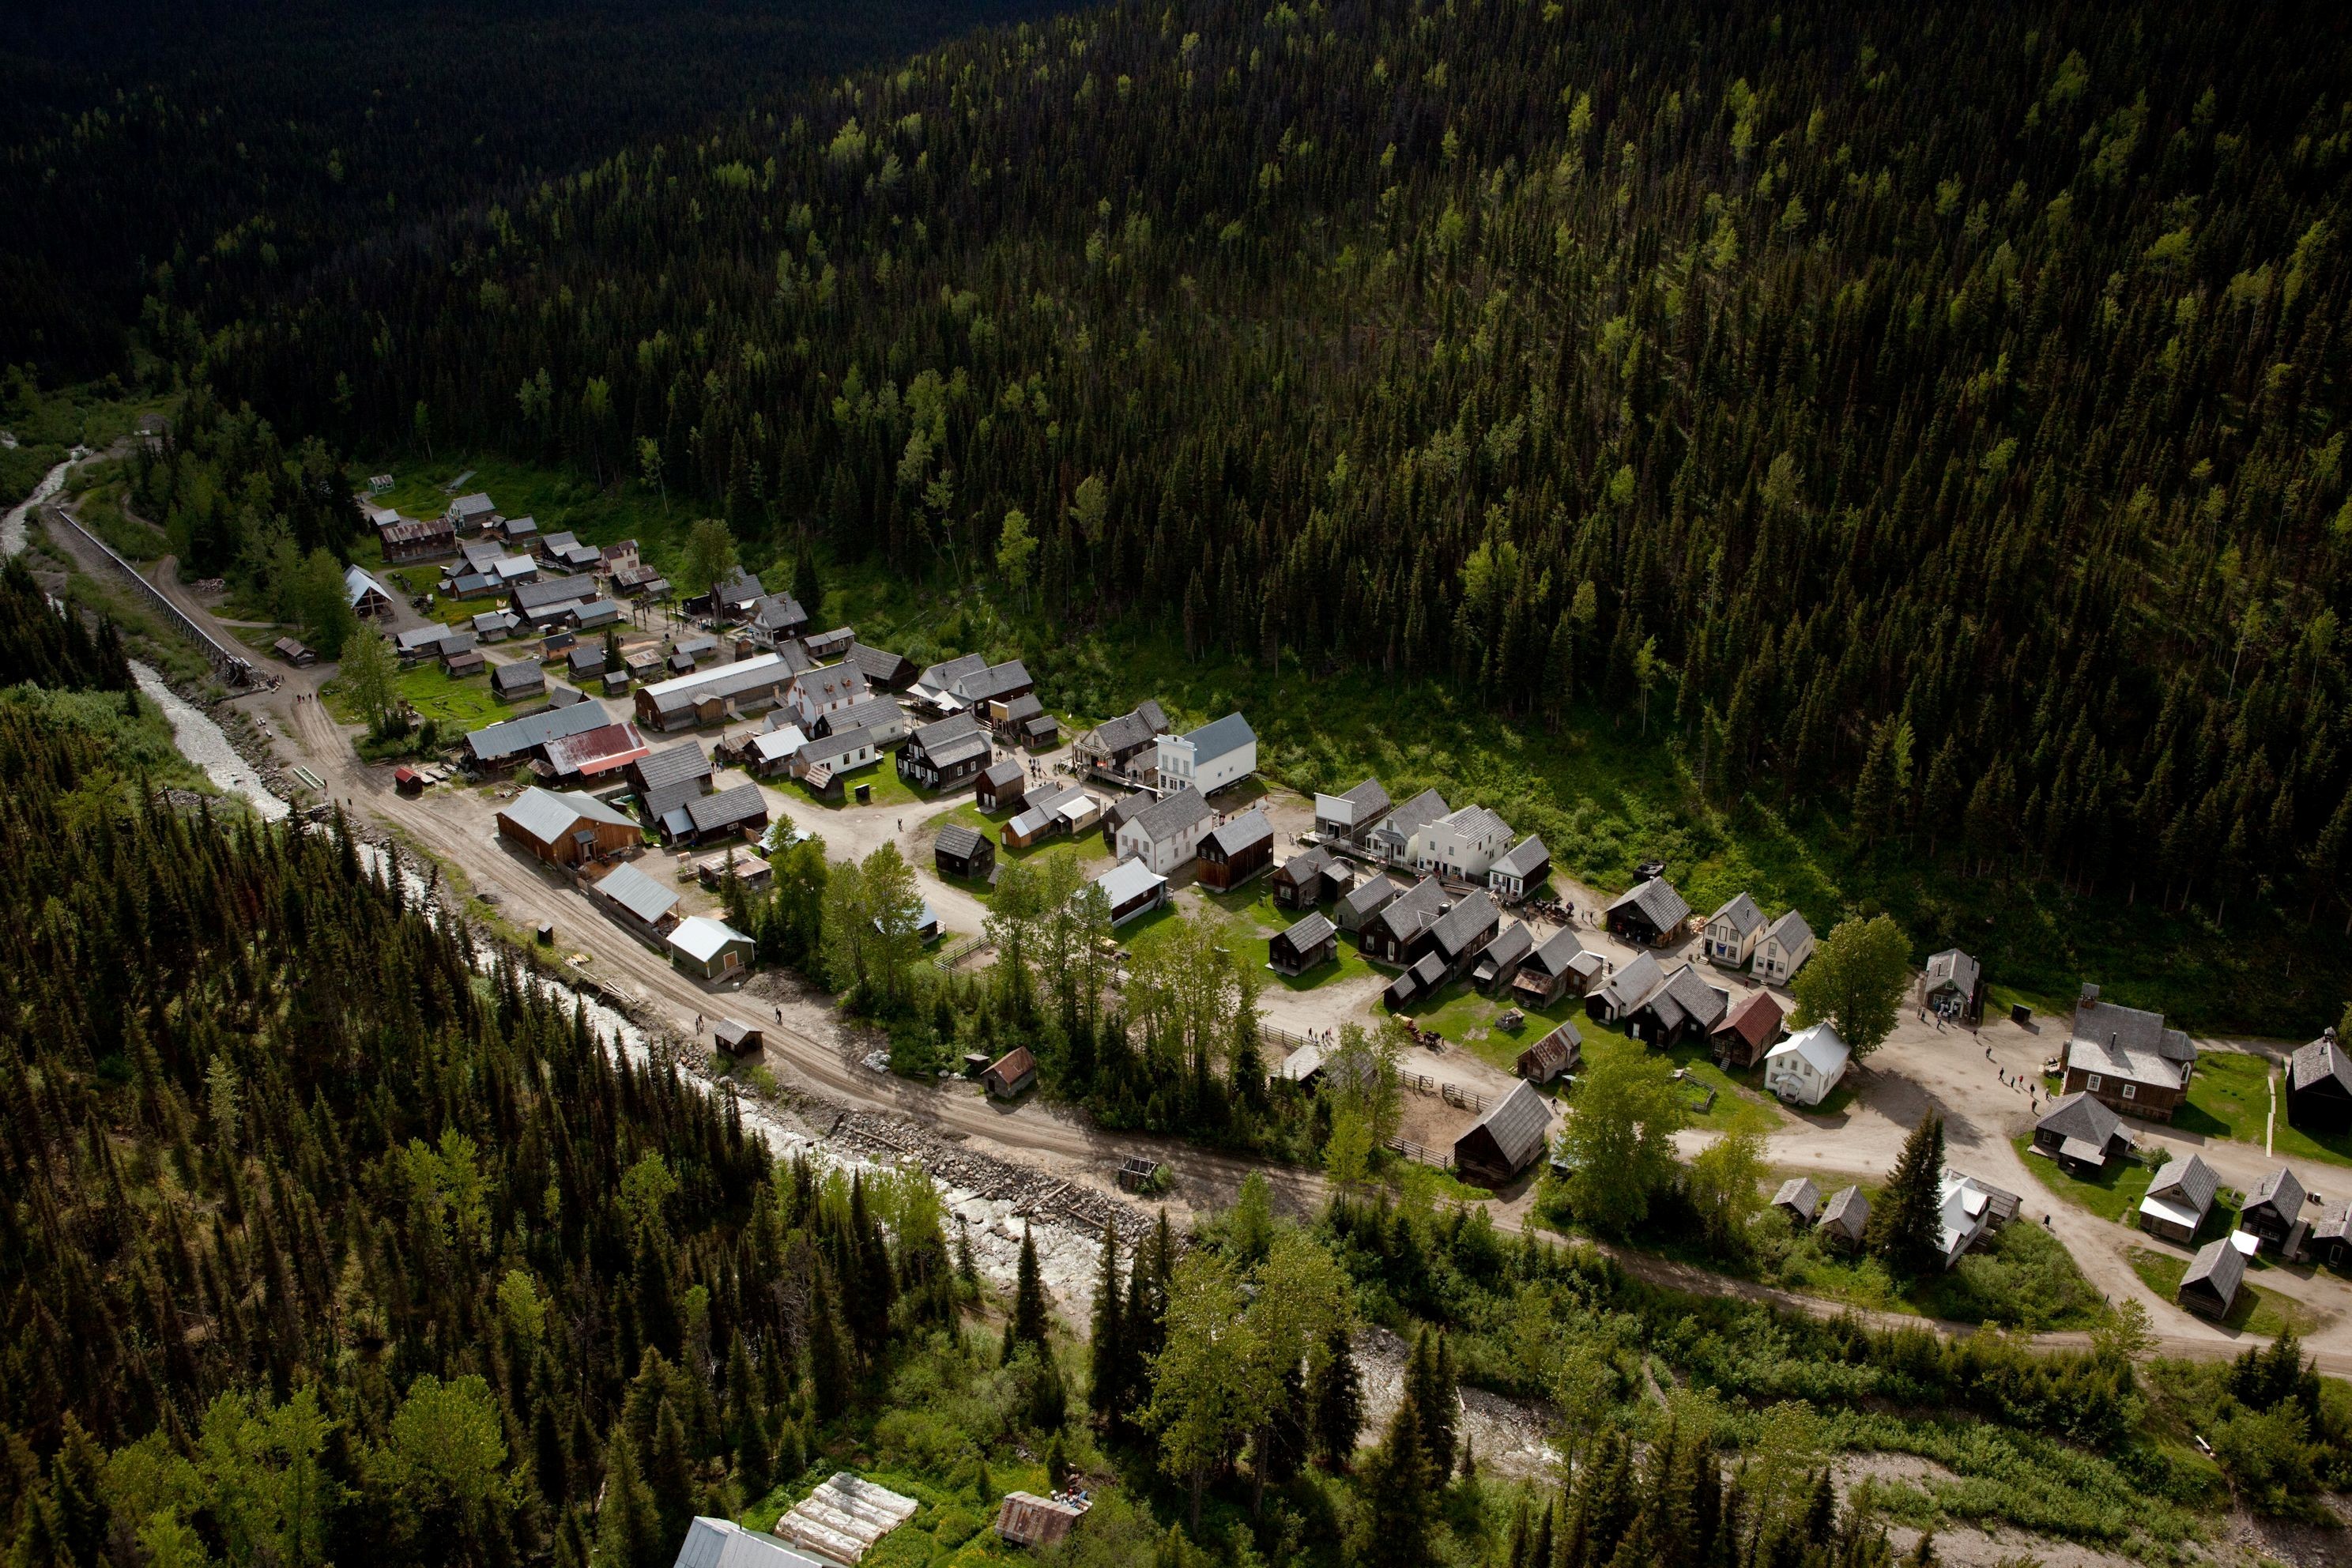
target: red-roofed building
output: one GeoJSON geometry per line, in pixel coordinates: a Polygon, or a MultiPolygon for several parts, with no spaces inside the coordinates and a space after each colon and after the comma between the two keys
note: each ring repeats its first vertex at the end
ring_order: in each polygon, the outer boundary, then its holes
{"type": "Polygon", "coordinates": [[[1769,992],[1760,987],[1735,1005],[1710,1034],[1711,1051],[1718,1065],[1738,1069],[1756,1067],[1780,1036],[1785,1015],[1780,1002],[1769,992]]]}
{"type": "Polygon", "coordinates": [[[544,765],[549,776],[560,784],[588,780],[613,773],[650,754],[651,749],[635,723],[622,721],[547,742],[544,765]]]}

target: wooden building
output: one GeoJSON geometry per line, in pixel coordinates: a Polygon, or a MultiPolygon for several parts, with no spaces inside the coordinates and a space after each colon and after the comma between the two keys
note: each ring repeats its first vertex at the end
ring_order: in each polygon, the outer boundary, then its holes
{"type": "Polygon", "coordinates": [[[992,878],[994,865],[995,847],[986,835],[966,826],[950,824],[939,830],[934,846],[935,867],[940,876],[986,882],[992,878]]]}
{"type": "Polygon", "coordinates": [[[1607,906],[1604,918],[1607,931],[1635,946],[1664,946],[1683,937],[1693,910],[1680,894],[1664,878],[1651,878],[1639,883],[1607,906]]]}
{"type": "Polygon", "coordinates": [[[2168,1026],[2162,1015],[2101,1001],[2099,986],[2085,984],[2074,1015],[2071,1038],[2066,1050],[2063,1093],[2089,1092],[2119,1114],[2168,1122],[2186,1098],[2187,1084],[2197,1057],[2196,1047],[2183,1031],[2168,1026]]]}
{"type": "Polygon", "coordinates": [[[2108,1160],[2127,1154],[2132,1143],[2116,1113],[2090,1093],[2079,1091],[2061,1098],[2036,1123],[2032,1146],[2058,1162],[2063,1168],[2080,1178],[2089,1179],[2104,1170],[2108,1160]]]}
{"type": "Polygon", "coordinates": [[[1272,863],[1275,843],[1274,830],[1262,810],[1253,808],[1228,820],[1202,837],[1197,848],[1198,878],[1202,886],[1223,891],[1237,887],[1272,863]]]}
{"type": "Polygon", "coordinates": [[[1346,864],[1326,848],[1318,847],[1292,857],[1276,868],[1268,879],[1276,904],[1290,909],[1307,909],[1320,905],[1344,890],[1343,884],[1348,873],[1346,864]]]}
{"type": "Polygon", "coordinates": [[[2226,1319],[2234,1305],[2244,1275],[2245,1258],[2225,1236],[2210,1242],[2194,1256],[2182,1277],[2176,1298],[2181,1308],[2216,1321],[2226,1319]]]}
{"type": "Polygon", "coordinates": [[[991,763],[993,744],[976,719],[968,712],[959,712],[915,730],[898,752],[897,768],[902,778],[924,789],[941,790],[956,787],[973,779],[991,763]]]}
{"type": "Polygon", "coordinates": [[[1530,1084],[1521,1081],[1455,1142],[1453,1165],[1464,1178],[1498,1187],[1508,1184],[1541,1156],[1548,1146],[1551,1115],[1546,1100],[1530,1084]]]}
{"type": "Polygon", "coordinates": [[[1024,803],[1027,788],[1025,770],[1018,761],[1007,760],[986,767],[975,779],[975,803],[982,812],[1019,810],[1024,803]]]}
{"type": "Polygon", "coordinates": [[[2240,1214],[2238,1227],[2253,1235],[2259,1241],[2293,1258],[2300,1249],[2299,1229],[2307,1228],[2303,1213],[2306,1200],[2305,1188],[2290,1168],[2282,1165],[2265,1176],[2250,1194],[2240,1214]]]}
{"type": "Polygon", "coordinates": [[[643,833],[635,822],[589,795],[574,792],[559,793],[530,786],[496,814],[499,835],[547,864],[575,868],[643,844],[643,833]]]}
{"type": "Polygon", "coordinates": [[[1520,1053],[1514,1067],[1519,1077],[1536,1084],[1549,1083],[1565,1074],[1576,1072],[1581,1066],[1581,1035],[1571,1022],[1563,1022],[1520,1053]]]}
{"type": "Polygon", "coordinates": [[[1741,999],[1710,1032],[1710,1051],[1718,1067],[1741,1070],[1756,1068],[1779,1039],[1785,1016],[1781,1004],[1770,992],[1759,988],[1741,999]]]}
{"type": "Polygon", "coordinates": [[[1605,973],[1605,959],[1585,949],[1572,930],[1564,926],[1538,943],[1519,967],[1510,982],[1515,1000],[1522,1006],[1536,1009],[1550,1007],[1568,994],[1582,994],[1592,980],[1605,973]]]}
{"type": "Polygon", "coordinates": [[[2286,1078],[2286,1116],[2291,1126],[2309,1131],[2341,1133],[2352,1126],[2352,1061],[2331,1026],[2316,1039],[2297,1049],[2290,1058],[2286,1078]]]}
{"type": "Polygon", "coordinates": [[[1325,915],[1315,911],[1268,940],[1270,966],[1282,974],[1296,976],[1337,956],[1338,930],[1325,915]]]}
{"type": "Polygon", "coordinates": [[[982,1074],[982,1081],[990,1096],[1004,1099],[1016,1098],[1034,1083],[1036,1073],[1035,1058],[1027,1047],[1017,1047],[990,1065],[982,1074]]]}
{"type": "Polygon", "coordinates": [[[2196,1153],[2183,1158],[2176,1153],[2151,1181],[2137,1212],[2141,1230],[2184,1247],[2193,1246],[2220,1189],[2219,1174],[2196,1153]]]}

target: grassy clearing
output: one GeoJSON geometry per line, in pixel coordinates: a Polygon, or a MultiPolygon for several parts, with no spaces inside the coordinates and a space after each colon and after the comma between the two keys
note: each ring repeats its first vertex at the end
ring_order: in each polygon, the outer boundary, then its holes
{"type": "MultiPolygon", "coordinates": [[[[2300,1301],[2278,1292],[2263,1289],[2249,1281],[2242,1283],[2230,1312],[2222,1321],[2224,1327],[2273,1337],[2290,1326],[2299,1334],[2307,1334],[2326,1320],[2300,1301]]],[[[2134,1271],[2148,1288],[2167,1300],[2174,1300],[2189,1259],[2181,1256],[2135,1246],[2127,1250],[2127,1258],[2134,1271]]]]}
{"type": "MultiPolygon", "coordinates": [[[[992,817],[981,812],[968,793],[957,805],[925,818],[922,826],[934,838],[939,829],[951,824],[971,827],[995,844],[1000,865],[1007,861],[1024,862],[1042,867],[1055,858],[1076,859],[1084,874],[1092,876],[1108,867],[1113,857],[1097,831],[1090,830],[1073,837],[1054,837],[1024,848],[1007,848],[1002,841],[1002,822],[1013,813],[1000,813],[992,817]]],[[[993,887],[961,879],[944,879],[984,899],[992,896],[993,887]]],[[[1136,922],[1120,929],[1122,942],[1145,922],[1136,922]]],[[[909,789],[906,797],[910,804],[925,805],[924,797],[909,789]]]]}
{"type": "MultiPolygon", "coordinates": [[[[2176,1112],[2173,1124],[2186,1131],[2256,1144],[2262,1143],[2272,1106],[2270,1076],[2276,1070],[2266,1058],[2245,1051],[2212,1050],[2202,1053],[2191,1079],[2186,1104],[2176,1112]]],[[[2352,1132],[2326,1132],[2293,1126],[2287,1121],[2283,1080],[2272,1137],[2272,1151],[2280,1161],[2301,1160],[2352,1166],[2352,1132]]]]}
{"type": "MultiPolygon", "coordinates": [[[[453,741],[460,734],[513,716],[513,705],[500,703],[491,693],[488,675],[452,679],[437,662],[423,664],[399,672],[394,689],[425,720],[436,721],[445,735],[453,741]]],[[[343,724],[362,723],[362,715],[342,691],[340,681],[330,681],[320,691],[330,714],[343,724]]]]}
{"type": "MultiPolygon", "coordinates": [[[[1292,992],[1307,992],[1338,983],[1370,979],[1380,972],[1360,954],[1353,933],[1339,932],[1334,960],[1318,965],[1297,976],[1284,975],[1266,967],[1270,957],[1270,939],[1305,918],[1309,911],[1288,909],[1275,902],[1270,877],[1263,873],[1243,887],[1227,892],[1202,888],[1195,889],[1203,907],[1232,921],[1244,931],[1238,941],[1245,962],[1265,975],[1267,983],[1292,992]]],[[[1328,916],[1330,906],[1322,907],[1328,916]]]]}
{"type": "MultiPolygon", "coordinates": [[[[1777,1103],[1755,1086],[1761,1074],[1728,1074],[1711,1060],[1703,1041],[1687,1041],[1663,1054],[1685,1074],[1685,1086],[1690,1092],[1692,1127],[1725,1132],[1748,1131],[1766,1137],[1785,1124],[1786,1115],[1777,1103]],[[1713,1107],[1703,1113],[1697,1109],[1701,1087],[1716,1090],[1713,1107]]],[[[1613,1051],[1646,1051],[1650,1049],[1625,1034],[1622,1026],[1600,1022],[1582,1016],[1580,1004],[1569,999],[1542,1016],[1554,1023],[1573,1014],[1584,1039],[1588,1065],[1613,1051]]],[[[1487,1059],[1507,1068],[1524,1045],[1510,1042],[1509,1059],[1480,1050],[1487,1059]]],[[[1539,1037],[1543,1027],[1533,1021],[1540,1015],[1529,1014],[1530,1024],[1518,1038],[1527,1043],[1539,1037]]],[[[1509,1037],[1495,1036],[1489,1039],[1509,1042],[1509,1037]]]]}
{"type": "Polygon", "coordinates": [[[827,810],[865,809],[879,805],[920,805],[923,798],[898,776],[894,764],[887,754],[879,761],[835,776],[841,783],[841,792],[837,799],[819,795],[800,780],[782,781],[777,784],[796,798],[827,810]],[[855,793],[861,785],[870,789],[870,800],[861,803],[855,793]]]}

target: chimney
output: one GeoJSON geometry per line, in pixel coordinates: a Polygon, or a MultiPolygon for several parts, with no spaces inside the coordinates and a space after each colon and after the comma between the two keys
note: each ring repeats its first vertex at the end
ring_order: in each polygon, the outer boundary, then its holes
{"type": "Polygon", "coordinates": [[[2095,984],[2085,983],[2082,985],[2080,1001],[2081,1005],[2086,1006],[2096,1006],[2100,994],[2100,986],[2095,984]]]}

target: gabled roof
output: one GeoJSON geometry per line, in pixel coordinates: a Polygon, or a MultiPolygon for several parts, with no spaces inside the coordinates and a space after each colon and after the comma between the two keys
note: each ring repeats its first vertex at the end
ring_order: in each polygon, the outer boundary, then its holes
{"type": "Polygon", "coordinates": [[[2126,1079],[2132,1082],[2175,1089],[2184,1087],[2187,1077],[2187,1066],[2144,1046],[2137,1047],[2123,1043],[2103,1044],[2078,1037],[2069,1043],[2066,1057],[2067,1068],[2126,1079]]]}
{"type": "Polygon", "coordinates": [[[2184,1291],[2192,1285],[2200,1286],[2225,1303],[2232,1300],[2242,1282],[2245,1266],[2245,1257],[2232,1245],[2230,1237],[2223,1237],[2208,1243],[2197,1252],[2181,1277],[2180,1289],[2184,1291]]]}
{"type": "Polygon", "coordinates": [[[752,940],[719,919],[703,916],[687,918],[669,934],[669,944],[699,963],[709,963],[730,942],[750,943],[752,940]]]}
{"type": "Polygon", "coordinates": [[[1192,745],[1196,770],[1213,760],[1255,743],[1256,737],[1243,715],[1236,711],[1187,732],[1182,738],[1192,745]]]}
{"type": "Polygon", "coordinates": [[[1344,895],[1339,902],[1342,910],[1351,916],[1365,917],[1381,910],[1403,892],[1402,885],[1384,873],[1376,873],[1344,895]]]}
{"type": "Polygon", "coordinates": [[[1509,825],[1496,813],[1483,805],[1472,805],[1445,815],[1428,826],[1458,834],[1465,838],[1477,838],[1497,835],[1507,837],[1511,830],[1509,825]]]}
{"type": "Polygon", "coordinates": [[[544,750],[549,767],[559,776],[600,774],[618,769],[648,753],[649,748],[634,722],[612,723],[548,742],[544,750]]]}
{"type": "Polygon", "coordinates": [[[1948,987],[1964,996],[1973,996],[1981,971],[1978,960],[1955,947],[1932,954],[1927,961],[1924,973],[1925,992],[1931,994],[1948,987]]]}
{"type": "Polygon", "coordinates": [[[1205,798],[1195,787],[1188,787],[1160,799],[1134,816],[1129,824],[1139,831],[1147,841],[1158,843],[1176,837],[1213,814],[1205,798]]]}
{"type": "Polygon", "coordinates": [[[723,698],[761,687],[781,685],[787,674],[782,658],[773,653],[765,654],[667,679],[641,688],[641,694],[653,700],[657,711],[674,711],[694,706],[704,698],[723,698]]]}
{"type": "Polygon", "coordinates": [[[511,589],[512,602],[518,610],[527,613],[543,611],[569,603],[583,603],[597,596],[594,584],[587,579],[556,576],[516,583],[511,589]]]}
{"type": "Polygon", "coordinates": [[[648,753],[630,764],[630,778],[642,793],[656,791],[684,783],[709,779],[714,768],[699,742],[688,740],[648,753]]]}
{"type": "Polygon", "coordinates": [[[1472,1133],[1485,1129],[1504,1156],[1514,1167],[1524,1163],[1543,1147],[1549,1132],[1549,1110],[1543,1097],[1532,1086],[1522,1079],[1471,1129],[1472,1133]]]}
{"type": "Polygon", "coordinates": [[[2347,1093],[2352,1093],[2352,1060],[2333,1036],[2333,1030],[2296,1050],[2291,1057],[2286,1079],[2290,1090],[2301,1090],[2330,1080],[2347,1093]]]}
{"type": "Polygon", "coordinates": [[[635,828],[635,822],[582,792],[553,792],[533,786],[525,790],[498,814],[540,844],[560,843],[583,822],[635,828]]]}
{"type": "Polygon", "coordinates": [[[1819,1188],[1809,1177],[1796,1176],[1784,1181],[1776,1192],[1770,1206],[1790,1208],[1796,1211],[1808,1222],[1811,1220],[1820,1197],[1819,1188]]]}
{"type": "Polygon", "coordinates": [[[673,1568],[825,1568],[818,1559],[798,1552],[770,1534],[746,1530],[729,1520],[701,1516],[694,1518],[673,1568]]]}
{"type": "Polygon", "coordinates": [[[705,833],[766,816],[766,801],[756,784],[748,782],[714,794],[698,795],[684,803],[683,808],[697,832],[705,833]]]}
{"type": "Polygon", "coordinates": [[[1519,965],[1533,949],[1533,938],[1524,924],[1516,921],[1501,930],[1479,952],[1476,964],[1483,970],[1491,964],[1496,973],[1519,965]]]}
{"type": "Polygon", "coordinates": [[[755,628],[785,635],[807,624],[809,616],[799,602],[789,594],[778,595],[763,595],[758,599],[749,624],[755,628]]]}
{"type": "Polygon", "coordinates": [[[344,577],[345,595],[348,605],[356,606],[372,592],[388,600],[394,599],[392,592],[372,574],[359,565],[347,566],[344,577]]]}
{"type": "Polygon", "coordinates": [[[1798,951],[1812,941],[1812,933],[1801,913],[1792,908],[1777,920],[1768,928],[1762,940],[1768,942],[1777,942],[1784,951],[1798,951]]]}
{"type": "Polygon", "coordinates": [[[1122,904],[1165,883],[1167,879],[1153,872],[1139,859],[1124,859],[1094,880],[1094,885],[1102,889],[1110,907],[1115,910],[1122,904]]]}
{"type": "Polygon", "coordinates": [[[1520,840],[1494,863],[1490,870],[1526,879],[1549,865],[1550,858],[1548,849],[1539,837],[1531,835],[1520,840]]]}
{"type": "Polygon", "coordinates": [[[1480,889],[1444,913],[1430,930],[1430,941],[1437,943],[1437,951],[1452,962],[1458,962],[1481,942],[1503,915],[1494,906],[1494,898],[1486,898],[1486,889],[1480,889]]]}
{"type": "Polygon", "coordinates": [[[862,749],[878,748],[880,742],[877,731],[860,727],[854,730],[833,730],[822,738],[807,741],[795,754],[796,761],[803,766],[811,766],[835,759],[850,755],[862,749]]]}
{"type": "Polygon", "coordinates": [[[856,702],[866,699],[870,689],[862,672],[853,666],[835,665],[809,669],[797,674],[792,681],[793,689],[800,693],[803,700],[819,705],[841,702],[856,702]]]}
{"type": "Polygon", "coordinates": [[[2058,1100],[2036,1124],[2037,1132],[2079,1141],[2104,1152],[2113,1141],[2122,1136],[2122,1124],[2116,1114],[2087,1091],[2077,1091],[2058,1100]]]}
{"type": "Polygon", "coordinates": [[[555,740],[601,727],[612,721],[598,704],[583,702],[496,723],[469,733],[466,739],[471,754],[479,761],[497,761],[509,758],[555,740]]]}
{"type": "Polygon", "coordinates": [[[1391,803],[1386,790],[1376,778],[1369,777],[1338,797],[1348,802],[1360,816],[1368,811],[1374,812],[1386,810],[1391,803]]]}
{"type": "Polygon", "coordinates": [[[940,830],[935,840],[935,850],[954,858],[968,859],[986,839],[980,832],[967,826],[950,824],[940,830]]]}
{"type": "Polygon", "coordinates": [[[1374,835],[1402,842],[1409,841],[1412,834],[1423,826],[1447,814],[1450,809],[1443,795],[1433,788],[1426,789],[1391,810],[1371,831],[1374,835]]]}
{"type": "Polygon", "coordinates": [[[1652,954],[1643,952],[1613,974],[1600,994],[1603,1005],[1621,1017],[1635,1010],[1664,984],[1664,973],[1652,954]]]}
{"type": "Polygon", "coordinates": [[[1610,903],[1606,908],[1612,913],[1629,906],[1639,910],[1654,928],[1662,931],[1670,929],[1691,915],[1690,906],[1664,878],[1654,878],[1639,883],[1610,903]]]}
{"type": "Polygon", "coordinates": [[[1435,877],[1424,877],[1372,915],[1370,923],[1391,932],[1398,942],[1409,942],[1448,913],[1443,886],[1435,877]]]}
{"type": "Polygon", "coordinates": [[[1295,883],[1319,876],[1328,867],[1336,863],[1336,858],[1328,849],[1318,846],[1294,856],[1281,864],[1279,873],[1295,883]]]}
{"type": "Polygon", "coordinates": [[[2129,1053],[2149,1052],[2174,1062],[2193,1063],[2197,1056],[2196,1047],[2183,1031],[2167,1026],[2163,1015],[2100,1000],[2095,986],[2086,986],[2084,997],[2074,1012],[2072,1038],[2105,1045],[2112,1041],[2129,1053]]]}
{"type": "Polygon", "coordinates": [[[2298,1217],[2306,1199],[2305,1189],[2289,1167],[2281,1166],[2265,1176],[2248,1196],[2245,1210],[2268,1205],[2284,1219],[2291,1221],[2298,1217]]]}
{"type": "Polygon", "coordinates": [[[1714,1028],[1712,1033],[1732,1035],[1746,1042],[1750,1047],[1762,1047],[1772,1041],[1780,1029],[1785,1015],[1780,1002],[1768,991],[1759,988],[1744,996],[1714,1028]]]}
{"type": "Polygon", "coordinates": [[[1572,1022],[1563,1021],[1521,1053],[1520,1066],[1534,1066],[1538,1071],[1531,1076],[1550,1077],[1567,1069],[1580,1057],[1582,1041],[1580,1033],[1572,1022]]]}
{"type": "Polygon", "coordinates": [[[1294,951],[1302,952],[1334,936],[1337,930],[1326,916],[1318,912],[1309,914],[1278,934],[1275,940],[1281,941],[1294,951]]]}
{"type": "Polygon", "coordinates": [[[1662,1027],[1670,1030],[1691,1025],[1711,1031],[1728,1010],[1728,994],[1708,983],[1692,963],[1686,962],[1666,976],[1664,982],[1642,1005],[1656,1016],[1662,1027]]]}
{"type": "Polygon", "coordinates": [[[1025,774],[1019,762],[1008,759],[985,768],[978,776],[978,785],[1001,794],[1007,786],[1022,785],[1025,774]]]}
{"type": "Polygon", "coordinates": [[[1527,965],[1554,978],[1566,973],[1572,960],[1584,950],[1573,929],[1563,927],[1554,932],[1535,948],[1527,962],[1527,965]]]}
{"type": "Polygon", "coordinates": [[[1115,755],[1134,751],[1168,731],[1169,723],[1157,700],[1146,700],[1134,710],[1105,721],[1093,731],[1093,743],[1103,753],[1115,755]]]}
{"type": "Polygon", "coordinates": [[[927,667],[919,672],[915,684],[922,688],[945,692],[950,690],[958,681],[988,668],[985,655],[974,653],[962,656],[927,667]]]}
{"type": "Polygon", "coordinates": [[[976,739],[985,745],[987,738],[976,719],[968,712],[960,712],[936,721],[915,728],[908,739],[908,750],[915,754],[936,758],[938,753],[952,748],[960,757],[969,752],[969,746],[958,744],[976,739]]]}
{"type": "Polygon", "coordinates": [[[758,578],[739,565],[730,575],[713,584],[707,596],[714,605],[737,605],[753,603],[766,597],[766,590],[758,578]]]}
{"type": "Polygon", "coordinates": [[[1275,836],[1271,826],[1262,810],[1254,808],[1227,821],[1205,836],[1202,846],[1205,849],[1213,844],[1217,852],[1229,857],[1249,849],[1261,843],[1270,843],[1275,836]]]}
{"type": "Polygon", "coordinates": [[[1033,683],[1022,660],[1014,659],[997,665],[986,666],[980,670],[959,679],[951,689],[953,694],[969,704],[978,704],[1017,691],[1033,683]]]}
{"type": "Polygon", "coordinates": [[[545,682],[544,673],[539,663],[524,660],[499,664],[492,669],[491,679],[494,690],[501,694],[543,689],[545,682]]]}
{"type": "Polygon", "coordinates": [[[615,903],[646,924],[656,924],[679,902],[679,894],[661,885],[634,864],[625,863],[619,865],[595,884],[596,890],[608,900],[615,903]]]}
{"type": "Polygon", "coordinates": [[[2150,1182],[2145,1199],[2182,1204],[2200,1218],[2219,1194],[2220,1179],[2218,1173],[2197,1154],[2191,1153],[2184,1159],[2177,1153],[2150,1182]]]}
{"type": "Polygon", "coordinates": [[[496,510],[490,499],[485,492],[475,492],[454,499],[446,507],[446,514],[451,517],[460,519],[488,515],[496,510]]]}
{"type": "Polygon", "coordinates": [[[1824,1022],[1798,1032],[1774,1047],[1768,1054],[1768,1059],[1795,1055],[1824,1077],[1834,1078],[1841,1073],[1850,1058],[1850,1051],[1832,1026],[1824,1022]]]}
{"type": "Polygon", "coordinates": [[[1710,929],[1719,921],[1727,923],[1742,939],[1759,930],[1764,922],[1763,913],[1747,891],[1743,890],[1719,907],[1707,917],[1706,923],[1710,929]]]}
{"type": "Polygon", "coordinates": [[[854,641],[843,653],[843,662],[854,665],[866,674],[870,682],[877,684],[896,684],[904,682],[912,669],[911,661],[899,654],[854,641]]]}
{"type": "Polygon", "coordinates": [[[1859,1242],[1867,1228],[1869,1211],[1868,1200],[1858,1185],[1849,1185],[1832,1194],[1822,1209],[1816,1223],[1818,1229],[1833,1230],[1859,1242]]]}

